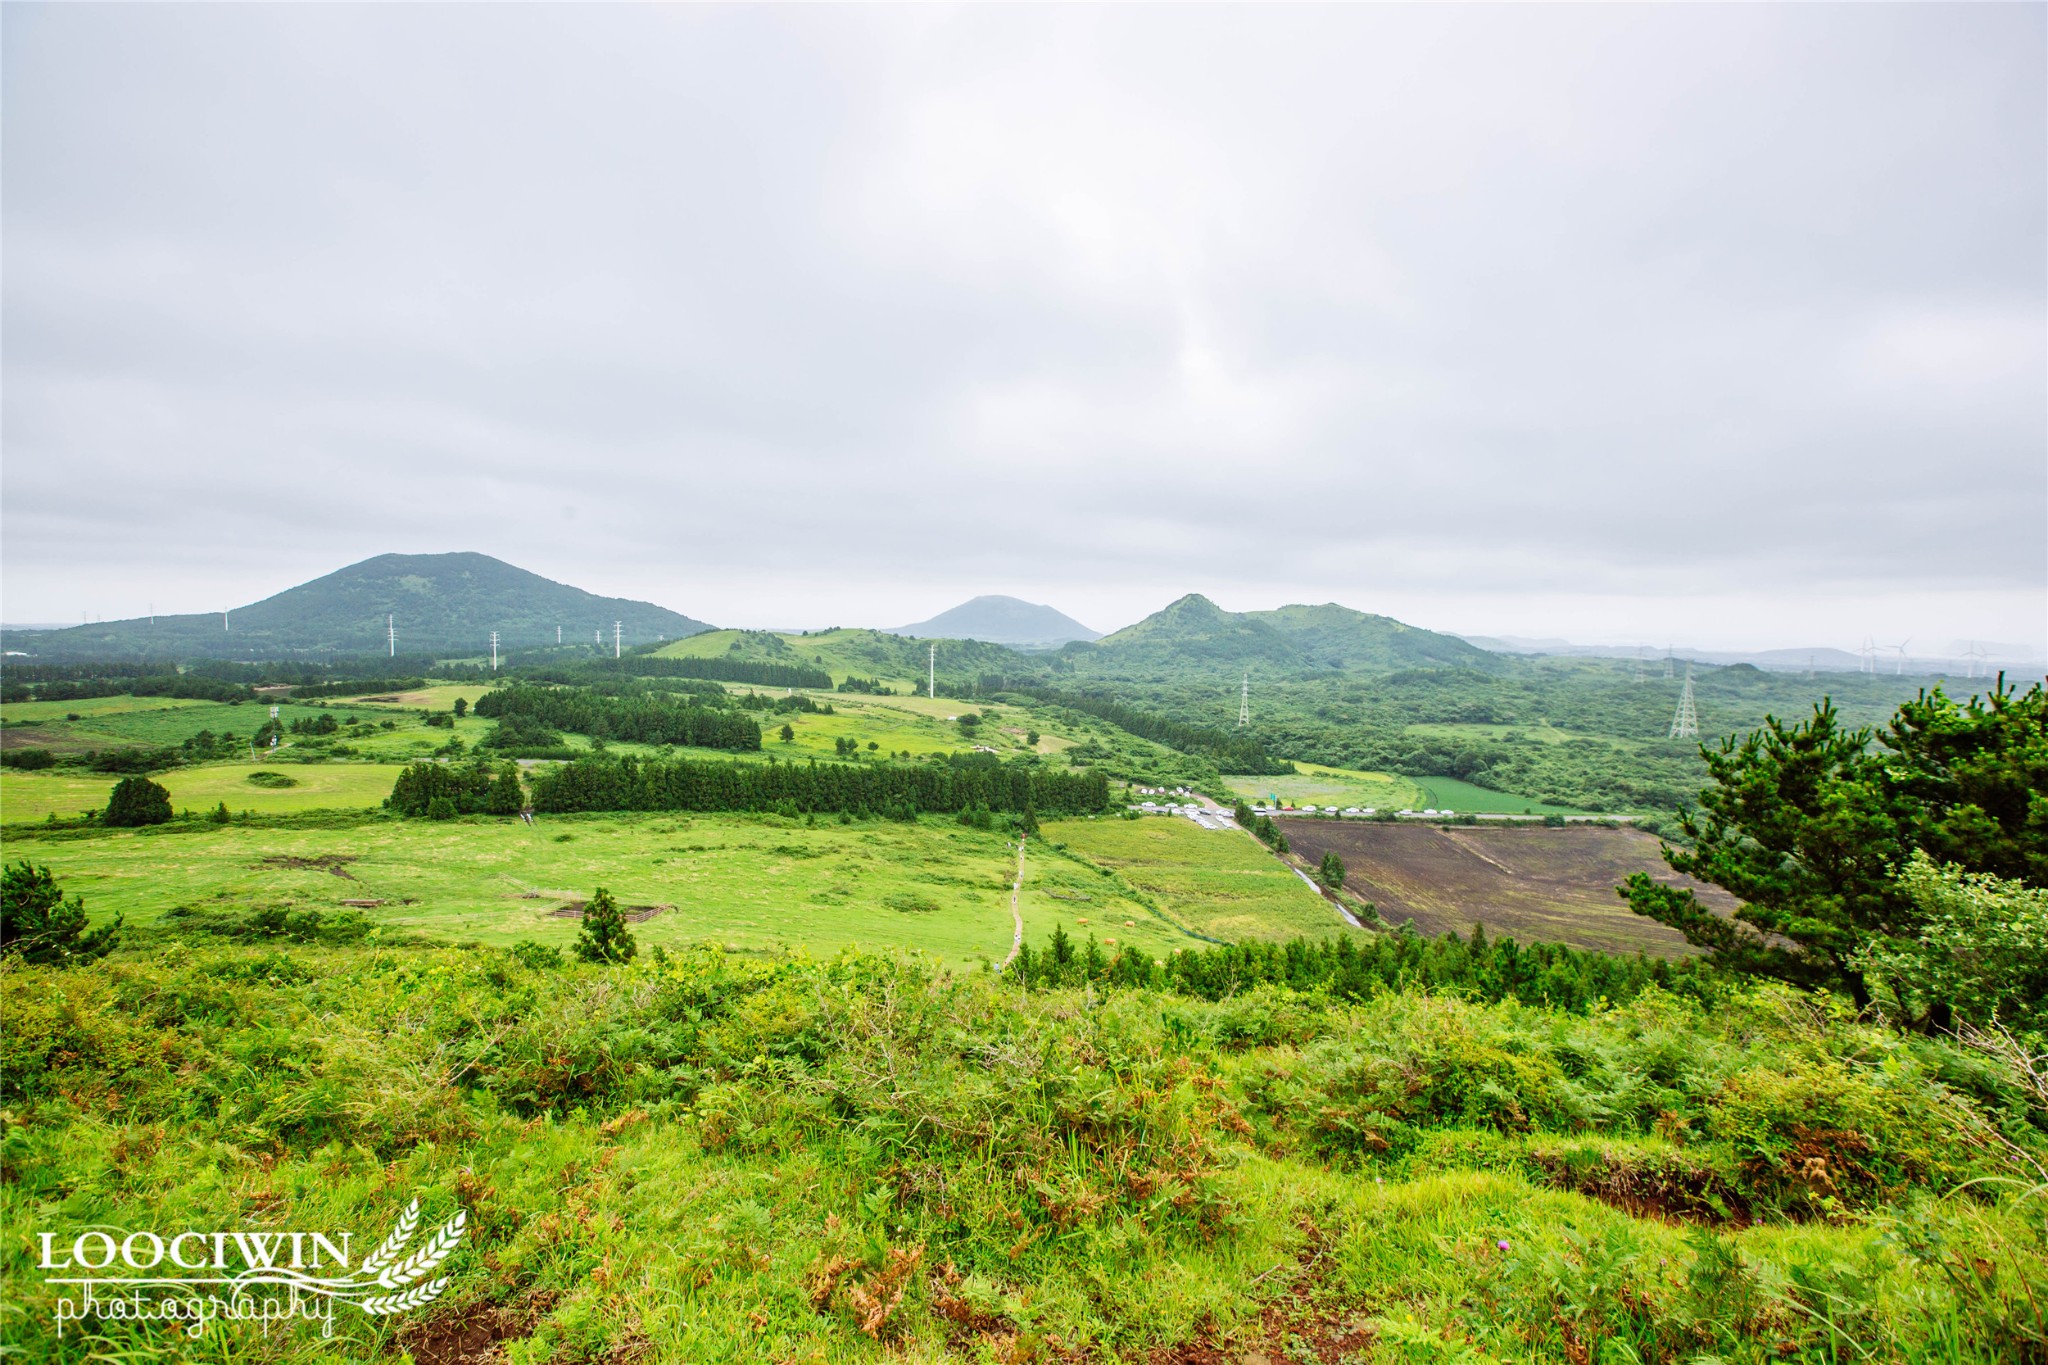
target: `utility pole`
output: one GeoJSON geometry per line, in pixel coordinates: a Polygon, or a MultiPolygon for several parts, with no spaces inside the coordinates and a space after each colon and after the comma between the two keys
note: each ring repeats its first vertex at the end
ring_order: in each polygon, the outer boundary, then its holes
{"type": "Polygon", "coordinates": [[[1239,727],[1247,727],[1249,723],[1249,681],[1248,672],[1245,672],[1243,680],[1241,694],[1240,711],[1237,723],[1239,727]]]}
{"type": "Polygon", "coordinates": [[[499,633],[494,630],[491,634],[490,639],[492,654],[492,668],[495,673],[498,667],[498,643],[499,633]]]}
{"type": "Polygon", "coordinates": [[[1697,738],[1699,733],[1698,719],[1696,711],[1692,664],[1688,662],[1683,689],[1677,707],[1669,734],[1670,738],[1697,738]]]}
{"type": "Polygon", "coordinates": [[[395,658],[395,616],[387,614],[387,629],[390,657],[395,658]]]}
{"type": "Polygon", "coordinates": [[[614,633],[615,659],[620,657],[620,635],[622,622],[615,620],[614,625],[614,633]]]}
{"type": "Polygon", "coordinates": [[[928,698],[935,698],[935,663],[936,645],[934,641],[929,645],[928,662],[928,698]]]}

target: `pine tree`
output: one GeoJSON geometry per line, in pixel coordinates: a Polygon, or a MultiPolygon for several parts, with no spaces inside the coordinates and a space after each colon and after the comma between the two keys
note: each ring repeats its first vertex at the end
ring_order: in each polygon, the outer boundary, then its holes
{"type": "Polygon", "coordinates": [[[637,953],[637,945],[626,925],[625,917],[607,889],[598,887],[585,908],[579,935],[573,950],[582,961],[619,963],[631,960],[637,953]]]}
{"type": "Polygon", "coordinates": [[[90,962],[106,955],[117,946],[122,917],[117,914],[112,923],[89,931],[81,896],[65,898],[48,868],[23,862],[8,867],[0,877],[0,956],[16,955],[33,964],[62,966],[90,962]]]}
{"type": "Polygon", "coordinates": [[[121,827],[133,827],[165,823],[172,818],[172,809],[167,789],[145,777],[133,776],[122,779],[113,789],[104,817],[106,825],[121,827]]]}
{"type": "Polygon", "coordinates": [[[1325,852],[1318,869],[1317,876],[1324,886],[1333,891],[1339,889],[1345,880],[1346,870],[1344,862],[1335,850],[1325,852]]]}

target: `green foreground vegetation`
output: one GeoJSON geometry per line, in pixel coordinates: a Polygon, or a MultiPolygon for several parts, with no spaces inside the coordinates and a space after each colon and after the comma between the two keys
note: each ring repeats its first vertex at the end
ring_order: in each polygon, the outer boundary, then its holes
{"type": "Polygon", "coordinates": [[[2026,1361],[2048,1350],[2048,1204],[2040,1165],[2044,1097],[1993,1056],[1856,1022],[1845,1007],[1767,987],[1702,1007],[1659,992],[1585,1015],[1398,992],[1353,1005],[1268,986],[1219,1001],[1101,988],[1028,992],[913,958],[750,962],[702,949],[610,967],[533,967],[495,950],[165,947],[85,971],[5,966],[4,1029],[6,1344],[26,1360],[449,1360],[457,1343],[501,1346],[510,1361],[732,1360],[2026,1361]],[[400,1318],[343,1317],[330,1341],[311,1328],[206,1332],[117,1321],[56,1336],[28,1231],[45,1227],[351,1228],[369,1245],[417,1198],[426,1228],[465,1214],[467,1231],[436,1301],[400,1318]]]}

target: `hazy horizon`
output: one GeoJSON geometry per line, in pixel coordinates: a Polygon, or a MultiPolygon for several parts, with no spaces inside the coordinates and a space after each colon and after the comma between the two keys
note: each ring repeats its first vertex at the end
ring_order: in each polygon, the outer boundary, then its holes
{"type": "Polygon", "coordinates": [[[559,581],[734,625],[897,625],[991,592],[1043,603],[1108,632],[1195,590],[1233,611],[1330,601],[1449,633],[1739,650],[1990,639],[2048,654],[2048,19],[2042,6],[1239,8],[199,7],[0,8],[6,409],[0,425],[0,616],[34,623],[219,611],[382,553],[477,549],[559,581]]]}

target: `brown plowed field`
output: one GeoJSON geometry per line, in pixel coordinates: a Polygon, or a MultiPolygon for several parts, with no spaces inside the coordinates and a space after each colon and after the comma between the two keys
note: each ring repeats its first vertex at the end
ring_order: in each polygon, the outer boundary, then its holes
{"type": "Polygon", "coordinates": [[[1375,904],[1389,925],[1410,921],[1420,934],[1467,933],[1475,922],[1524,942],[1543,941],[1610,951],[1643,951],[1670,956],[1693,952],[1676,931],[1633,914],[1614,889],[1632,873],[1644,871],[1660,881],[1691,886],[1711,908],[1731,913],[1737,903],[1727,893],[1673,873],[1663,861],[1656,837],[1635,830],[1592,827],[1437,827],[1425,824],[1296,819],[1278,821],[1296,855],[1312,868],[1331,849],[1346,863],[1346,890],[1375,904]]]}

